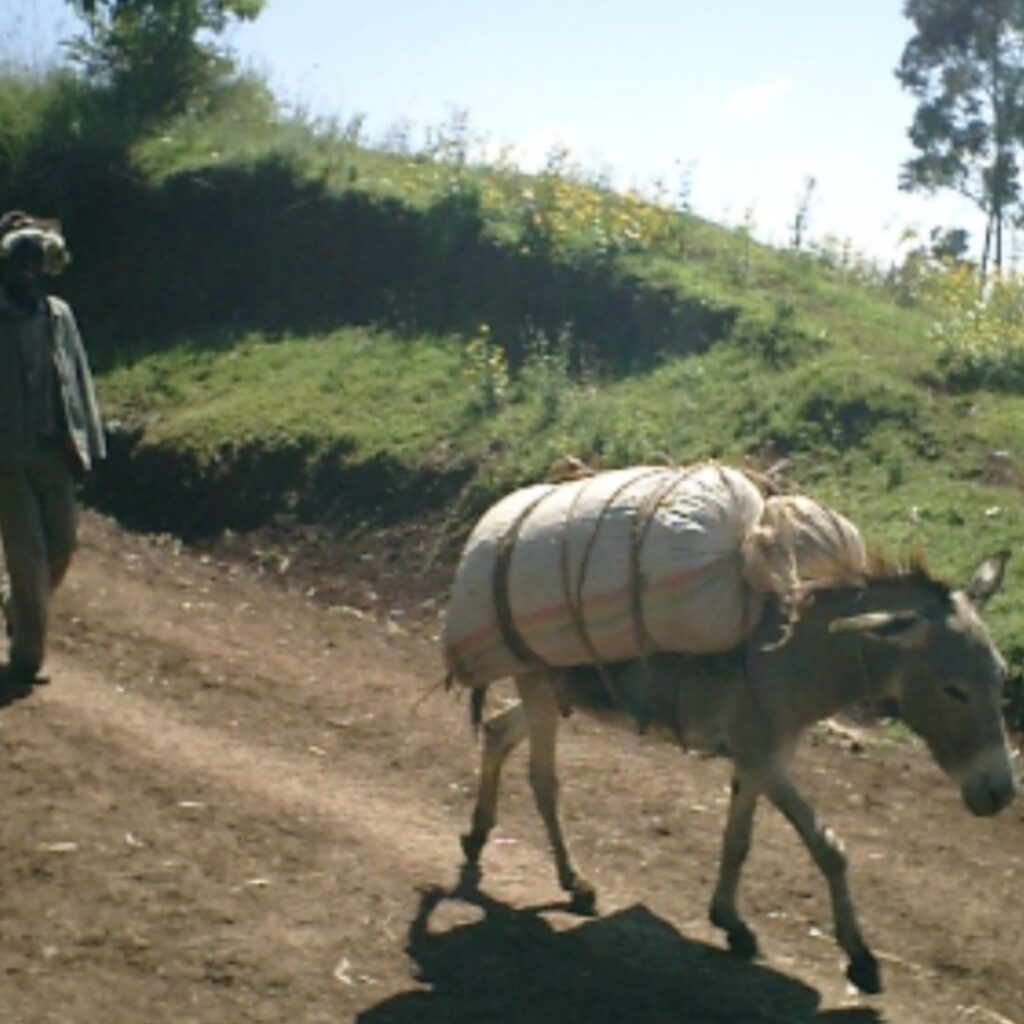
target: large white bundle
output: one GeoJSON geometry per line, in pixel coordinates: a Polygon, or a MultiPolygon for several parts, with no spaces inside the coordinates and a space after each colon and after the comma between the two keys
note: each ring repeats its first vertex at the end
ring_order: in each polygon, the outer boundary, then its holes
{"type": "Polygon", "coordinates": [[[743,544],[744,574],[751,586],[762,592],[774,592],[787,597],[794,597],[808,584],[827,576],[864,572],[867,564],[865,545],[856,526],[842,515],[812,499],[801,494],[768,497],[758,521],[743,544]]]}
{"type": "Polygon", "coordinates": [[[765,503],[759,490],[742,472],[711,464],[686,469],[641,467],[602,473],[570,482],[538,485],[517,491],[497,503],[483,516],[468,540],[454,582],[444,629],[445,657],[453,677],[477,686],[541,663],[557,666],[625,660],[655,649],[699,653],[727,650],[742,641],[759,619],[764,598],[744,581],[743,541],[761,515],[765,503]]]}

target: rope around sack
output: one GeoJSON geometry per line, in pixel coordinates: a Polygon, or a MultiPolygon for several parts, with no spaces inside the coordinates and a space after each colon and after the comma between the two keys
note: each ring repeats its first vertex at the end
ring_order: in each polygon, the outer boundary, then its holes
{"type": "MultiPolygon", "coordinates": [[[[562,530],[560,557],[563,596],[576,634],[610,699],[634,716],[642,732],[646,726],[646,718],[614,681],[588,630],[584,615],[583,589],[601,526],[621,494],[641,481],[664,474],[668,477],[657,489],[641,498],[630,531],[631,612],[637,645],[637,660],[641,661],[646,679],[650,681],[649,655],[660,650],[649,635],[644,622],[642,600],[645,584],[640,558],[642,548],[657,512],[677,488],[707,464],[697,464],[683,470],[656,466],[621,483],[603,502],[585,545],[574,588],[569,555],[569,531],[589,479],[584,479],[573,496],[562,530]]],[[[555,668],[531,647],[515,623],[512,613],[509,580],[511,561],[524,524],[546,498],[554,493],[560,485],[556,484],[535,497],[510,523],[499,541],[492,586],[497,625],[503,641],[515,657],[529,667],[548,672],[555,668]]],[[[562,714],[568,714],[570,710],[564,693],[558,693],[562,714]]],[[[734,494],[731,483],[718,466],[723,484],[734,494]]],[[[744,590],[743,623],[746,619],[747,594],[744,590]]]]}
{"type": "MultiPolygon", "coordinates": [[[[563,585],[569,609],[577,634],[600,677],[610,698],[639,719],[638,709],[630,707],[630,703],[615,685],[605,663],[594,645],[586,626],[583,611],[583,589],[591,558],[602,523],[621,494],[638,481],[665,472],[664,468],[658,467],[625,481],[607,497],[599,512],[583,552],[574,595],[571,590],[568,551],[569,529],[578,500],[586,485],[581,484],[566,519],[562,534],[562,555],[563,585]]],[[[639,569],[639,558],[636,548],[635,531],[631,531],[631,568],[639,569]]],[[[633,577],[631,590],[635,593],[643,584],[636,572],[633,577]]],[[[645,652],[641,649],[640,656],[647,671],[645,652]]],[[[642,620],[639,625],[643,628],[642,620]]]]}
{"type": "MultiPolygon", "coordinates": [[[[703,463],[685,468],[656,467],[637,474],[622,483],[603,501],[585,545],[577,577],[573,586],[568,536],[589,479],[583,478],[569,506],[562,530],[560,556],[563,596],[575,632],[612,703],[633,715],[642,733],[650,717],[614,679],[608,664],[598,651],[585,621],[583,591],[601,527],[620,496],[630,487],[664,473],[667,478],[653,490],[641,495],[631,527],[629,552],[631,613],[637,653],[646,680],[651,683],[649,656],[661,650],[648,634],[643,613],[643,597],[646,584],[641,565],[641,552],[657,512],[679,486],[709,463],[703,463]]],[[[531,647],[513,620],[509,587],[511,561],[524,524],[533,512],[566,481],[559,481],[535,497],[512,521],[501,537],[492,583],[497,624],[504,643],[516,658],[533,669],[548,672],[554,680],[560,709],[566,716],[572,711],[554,666],[531,647]]],[[[782,595],[783,618],[779,640],[765,645],[767,650],[786,644],[798,622],[803,591],[795,561],[795,548],[791,541],[782,595]]],[[[744,641],[740,668],[754,707],[760,710],[760,701],[749,676],[749,638],[744,641]]],[[[840,517],[828,506],[815,502],[837,538],[846,536],[840,517]]],[[[856,646],[867,700],[874,701],[863,641],[856,646]]],[[[673,722],[679,741],[683,742],[679,708],[682,687],[676,694],[673,722]]],[[[739,504],[733,483],[718,464],[714,462],[723,485],[739,504]]],[[[750,591],[743,587],[742,623],[745,628],[750,611],[750,591]]],[[[754,477],[751,481],[763,492],[764,486],[754,477]]],[[[787,531],[791,536],[794,524],[786,522],[787,531]]]]}

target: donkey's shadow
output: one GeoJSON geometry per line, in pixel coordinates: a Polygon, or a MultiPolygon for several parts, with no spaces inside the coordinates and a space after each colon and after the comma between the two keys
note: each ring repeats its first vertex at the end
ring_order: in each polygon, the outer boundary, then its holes
{"type": "Polygon", "coordinates": [[[561,931],[541,914],[554,907],[515,909],[465,884],[450,892],[435,887],[424,891],[409,931],[407,951],[418,967],[417,980],[431,987],[396,995],[364,1011],[357,1019],[364,1024],[505,1024],[603,1024],[617,1022],[712,1024],[877,1024],[881,1019],[874,1010],[859,1007],[821,1012],[819,993],[805,984],[765,967],[747,963],[726,952],[687,938],[641,904],[561,931]]]}

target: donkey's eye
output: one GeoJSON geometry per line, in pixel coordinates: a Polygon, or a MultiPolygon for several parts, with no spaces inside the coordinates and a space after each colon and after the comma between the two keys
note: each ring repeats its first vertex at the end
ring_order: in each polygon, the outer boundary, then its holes
{"type": "Polygon", "coordinates": [[[959,687],[952,685],[946,685],[942,688],[945,695],[958,702],[965,704],[969,702],[969,696],[966,691],[959,687]]]}

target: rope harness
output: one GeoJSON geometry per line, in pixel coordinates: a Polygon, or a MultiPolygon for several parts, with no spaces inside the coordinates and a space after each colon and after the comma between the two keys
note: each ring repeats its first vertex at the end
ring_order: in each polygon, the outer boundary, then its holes
{"type": "MultiPolygon", "coordinates": [[[[684,482],[706,466],[698,465],[683,469],[654,467],[624,479],[601,503],[584,543],[575,579],[570,549],[571,529],[578,521],[578,510],[593,477],[581,480],[570,502],[561,530],[559,557],[563,597],[575,634],[612,704],[630,713],[643,733],[654,715],[650,702],[638,699],[615,680],[608,664],[599,651],[586,621],[584,594],[603,524],[627,491],[641,483],[661,476],[665,479],[641,496],[635,507],[629,534],[629,583],[631,624],[636,644],[636,660],[640,661],[649,693],[653,693],[649,657],[659,649],[646,628],[643,605],[647,584],[641,561],[642,551],[657,513],[684,482]]],[[[492,585],[497,625],[503,642],[516,659],[529,668],[545,672],[554,680],[561,712],[567,716],[572,709],[556,668],[531,647],[514,620],[509,583],[512,559],[524,525],[546,499],[556,492],[557,484],[535,496],[513,519],[499,540],[492,585]]],[[[673,727],[682,743],[679,715],[682,687],[678,687],[674,700],[673,727]]],[[[728,476],[718,467],[720,479],[735,501],[739,502],[728,476]]],[[[742,621],[747,621],[749,596],[744,587],[742,621]]]]}

